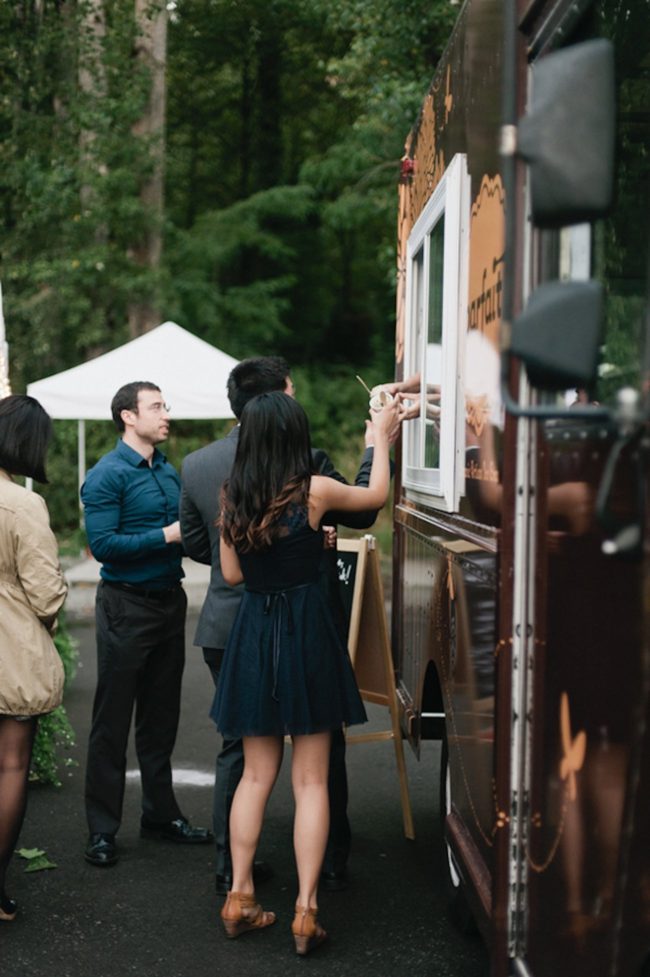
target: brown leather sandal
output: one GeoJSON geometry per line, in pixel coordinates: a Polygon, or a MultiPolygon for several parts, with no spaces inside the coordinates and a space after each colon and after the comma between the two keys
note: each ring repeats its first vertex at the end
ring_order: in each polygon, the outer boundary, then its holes
{"type": "Polygon", "coordinates": [[[300,906],[296,904],[295,915],[292,925],[292,930],[297,954],[304,956],[327,940],[327,933],[319,924],[317,920],[317,908],[300,906]]]}
{"type": "Polygon", "coordinates": [[[230,891],[220,914],[226,934],[228,938],[235,938],[246,932],[260,929],[270,926],[277,920],[273,912],[266,911],[256,902],[254,894],[248,894],[230,891]]]}

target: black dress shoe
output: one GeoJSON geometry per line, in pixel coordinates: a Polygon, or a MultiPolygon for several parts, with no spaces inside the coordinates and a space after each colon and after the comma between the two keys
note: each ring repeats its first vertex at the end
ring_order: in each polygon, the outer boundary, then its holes
{"type": "Polygon", "coordinates": [[[94,833],[90,835],[88,843],[84,853],[85,859],[91,864],[101,867],[108,867],[117,863],[119,855],[117,855],[114,835],[102,833],[94,833]]]}
{"type": "MultiPolygon", "coordinates": [[[[273,871],[268,863],[261,861],[255,861],[253,867],[253,881],[256,886],[265,882],[273,877],[273,871]]],[[[227,874],[221,875],[217,873],[215,882],[217,895],[227,895],[232,887],[232,874],[227,874]]]]}
{"type": "Polygon", "coordinates": [[[181,844],[203,844],[213,841],[212,831],[204,828],[194,827],[184,818],[180,818],[164,823],[155,823],[142,818],[141,823],[140,837],[169,841],[181,844]]]}
{"type": "Polygon", "coordinates": [[[331,871],[322,871],[320,877],[320,885],[323,890],[334,892],[346,890],[348,886],[348,878],[346,870],[337,872],[331,871]]]}

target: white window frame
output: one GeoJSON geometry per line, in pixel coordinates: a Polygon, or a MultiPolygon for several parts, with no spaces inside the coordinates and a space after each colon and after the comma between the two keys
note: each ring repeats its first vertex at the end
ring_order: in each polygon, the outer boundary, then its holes
{"type": "MultiPolygon", "coordinates": [[[[443,215],[445,220],[443,254],[441,383],[442,393],[440,424],[440,468],[424,468],[426,424],[420,419],[406,425],[402,478],[407,494],[437,508],[450,512],[457,510],[464,483],[464,434],[465,410],[462,377],[462,366],[467,318],[470,183],[464,154],[456,153],[413,227],[407,243],[406,282],[405,377],[424,373],[428,332],[430,239],[432,231],[443,215]],[[417,307],[415,261],[423,251],[421,308],[425,319],[417,342],[417,307]]],[[[425,383],[420,386],[420,418],[425,418],[426,396],[425,383]]]]}

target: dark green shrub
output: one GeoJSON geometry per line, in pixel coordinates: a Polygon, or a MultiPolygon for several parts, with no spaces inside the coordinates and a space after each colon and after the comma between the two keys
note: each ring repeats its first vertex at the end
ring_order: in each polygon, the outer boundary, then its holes
{"type": "MultiPolygon", "coordinates": [[[[61,754],[69,752],[75,741],[74,733],[63,704],[56,709],[40,719],[33,752],[30,779],[39,783],[60,786],[59,767],[74,762],[68,757],[62,758],[61,754]]],[[[64,616],[60,615],[57,633],[54,640],[63,663],[65,674],[65,686],[68,687],[76,671],[77,647],[67,628],[64,616]]]]}

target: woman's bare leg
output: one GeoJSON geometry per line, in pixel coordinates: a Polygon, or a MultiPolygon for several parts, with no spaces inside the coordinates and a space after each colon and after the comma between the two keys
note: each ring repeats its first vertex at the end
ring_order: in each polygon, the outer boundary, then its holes
{"type": "Polygon", "coordinates": [[[280,768],[283,750],[283,741],[281,737],[243,737],[244,761],[244,771],[233,798],[230,816],[230,843],[233,871],[232,891],[249,894],[254,892],[253,876],[252,872],[254,858],[261,832],[266,805],[280,768]]]}
{"type": "Polygon", "coordinates": [[[26,811],[28,779],[32,751],[37,725],[36,718],[22,721],[7,717],[0,717],[0,901],[6,901],[5,882],[6,872],[17,842],[26,811]]]}
{"type": "Polygon", "coordinates": [[[317,889],[329,831],[329,811],[328,778],[331,734],[326,732],[311,735],[295,736],[293,742],[292,783],[296,807],[294,825],[294,845],[298,874],[299,888],[297,904],[306,908],[317,908],[317,889]]]}

